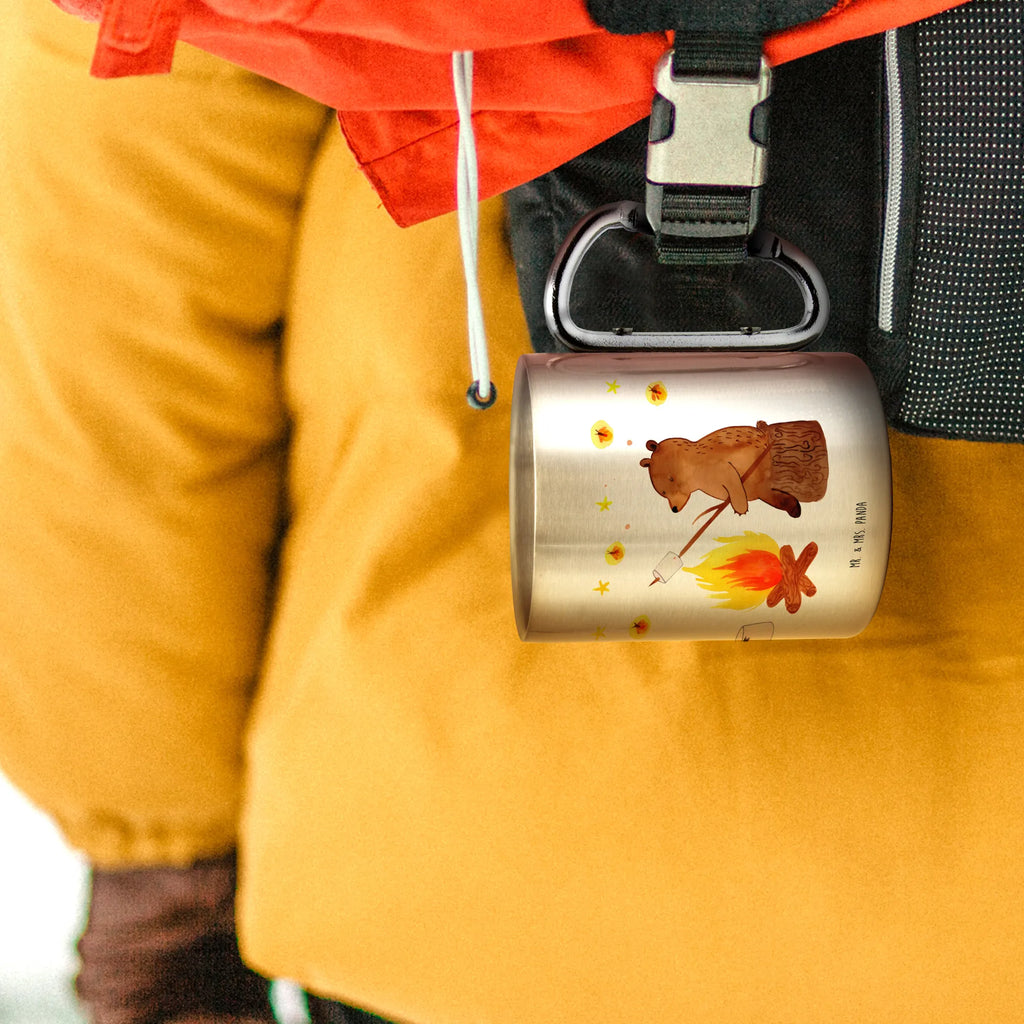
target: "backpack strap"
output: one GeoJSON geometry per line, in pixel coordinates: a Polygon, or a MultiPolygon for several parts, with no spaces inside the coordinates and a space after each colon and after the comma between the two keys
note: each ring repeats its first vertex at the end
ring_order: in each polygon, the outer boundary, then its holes
{"type": "Polygon", "coordinates": [[[747,256],[747,242],[757,224],[767,142],[767,106],[771,85],[771,71],[761,52],[761,37],[755,34],[690,33],[676,32],[674,49],[664,56],[655,70],[655,91],[647,152],[646,213],[656,237],[658,258],[662,263],[707,265],[740,262],[747,256]]]}
{"type": "Polygon", "coordinates": [[[613,32],[626,34],[675,29],[674,50],[657,66],[648,150],[646,211],[655,233],[659,261],[670,264],[709,265],[740,262],[746,258],[749,239],[757,225],[768,135],[767,103],[772,73],[762,55],[763,36],[774,30],[821,16],[832,6],[831,0],[738,0],[710,5],[704,0],[586,0],[593,20],[613,32]]]}
{"type": "Polygon", "coordinates": [[[834,8],[846,6],[833,0],[728,0],[711,3],[706,0],[585,0],[590,17],[599,25],[616,34],[636,34],[677,29],[684,32],[719,33],[726,35],[754,35],[761,37],[773,32],[820,18],[834,8]]]}

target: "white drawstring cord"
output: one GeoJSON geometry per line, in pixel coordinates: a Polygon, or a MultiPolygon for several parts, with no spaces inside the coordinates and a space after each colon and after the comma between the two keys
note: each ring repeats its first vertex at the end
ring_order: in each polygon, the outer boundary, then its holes
{"type": "Polygon", "coordinates": [[[485,409],[493,405],[497,393],[490,379],[489,355],[478,276],[479,222],[478,216],[479,190],[477,156],[472,121],[472,95],[473,51],[453,52],[453,75],[455,96],[459,120],[457,170],[457,207],[462,259],[466,284],[470,363],[473,381],[467,393],[468,402],[476,408],[485,409]]]}

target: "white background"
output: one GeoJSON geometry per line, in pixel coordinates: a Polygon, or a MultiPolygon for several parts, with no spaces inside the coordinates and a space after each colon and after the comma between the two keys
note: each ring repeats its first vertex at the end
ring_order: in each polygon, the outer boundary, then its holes
{"type": "Polygon", "coordinates": [[[82,1019],[76,1010],[71,988],[75,965],[74,942],[81,925],[86,887],[86,868],[81,858],[67,848],[49,820],[31,805],[0,775],[0,1024],[78,1024],[82,1019]]]}
{"type": "MultiPolygon", "coordinates": [[[[0,774],[0,1024],[85,1024],[73,997],[73,980],[76,968],[75,942],[83,924],[87,891],[87,868],[83,858],[68,848],[49,819],[34,807],[0,774]]],[[[273,994],[276,1012],[283,1024],[307,1024],[303,998],[294,984],[277,982],[273,994]]]]}

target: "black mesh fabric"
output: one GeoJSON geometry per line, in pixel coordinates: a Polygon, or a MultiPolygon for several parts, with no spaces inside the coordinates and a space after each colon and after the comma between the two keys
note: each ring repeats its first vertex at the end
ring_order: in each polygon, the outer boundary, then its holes
{"type": "Polygon", "coordinates": [[[917,102],[918,166],[916,226],[911,285],[900,319],[907,363],[905,388],[895,418],[900,425],[922,432],[985,440],[1024,440],[1024,7],[1019,0],[976,0],[921,23],[917,28],[917,102]]]}

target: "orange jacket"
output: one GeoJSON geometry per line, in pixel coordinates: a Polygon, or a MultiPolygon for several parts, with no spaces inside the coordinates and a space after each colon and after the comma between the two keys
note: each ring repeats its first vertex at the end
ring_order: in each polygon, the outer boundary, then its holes
{"type": "MultiPolygon", "coordinates": [[[[396,222],[405,226],[453,209],[457,125],[449,53],[454,50],[475,50],[474,125],[480,157],[481,195],[496,195],[559,165],[650,113],[653,65],[670,43],[665,33],[617,37],[595,26],[582,0],[522,0],[498,5],[452,0],[440,5],[431,0],[330,0],[55,0],[61,7],[101,23],[92,72],[100,78],[169,70],[176,38],[181,38],[336,108],[348,143],[396,222]]],[[[966,0],[840,0],[825,18],[775,34],[767,42],[768,57],[775,65],[845,41],[924,18],[966,0]]]]}

